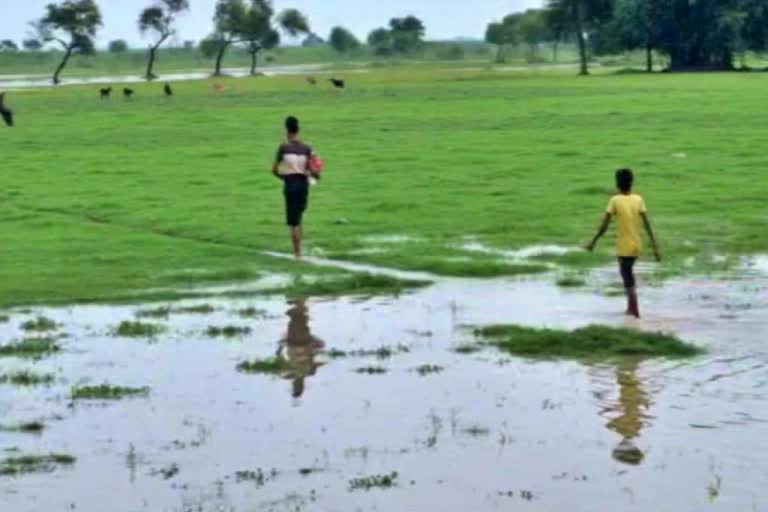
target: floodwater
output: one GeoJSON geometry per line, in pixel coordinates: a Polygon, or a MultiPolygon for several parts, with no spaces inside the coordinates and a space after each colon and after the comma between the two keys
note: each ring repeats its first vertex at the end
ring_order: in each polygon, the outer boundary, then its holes
{"type": "MultiPolygon", "coordinates": [[[[326,64],[305,64],[301,65],[279,66],[266,66],[258,70],[261,75],[268,77],[290,75],[330,75],[334,71],[326,64]]],[[[0,89],[18,89],[52,87],[51,74],[11,75],[0,75],[0,89]]],[[[142,75],[114,75],[112,76],[75,77],[63,77],[59,86],[92,84],[96,85],[142,83],[147,81],[142,75]]],[[[164,74],[158,78],[157,82],[171,82],[209,79],[212,73],[210,69],[164,74]]],[[[250,68],[223,68],[223,73],[227,76],[234,78],[245,78],[250,76],[250,68]]],[[[364,69],[344,70],[344,74],[368,72],[364,69]]]]}
{"type": "MultiPolygon", "coordinates": [[[[550,284],[552,279],[440,280],[433,286],[401,297],[318,299],[290,302],[278,297],[207,301],[217,309],[211,314],[176,314],[157,321],[167,326],[167,333],[150,342],[109,335],[120,321],[133,319],[139,306],[82,306],[11,312],[11,322],[0,325],[1,342],[20,338],[19,322],[42,314],[60,323],[62,353],[35,362],[0,358],[0,373],[25,368],[57,375],[51,387],[24,388],[0,385],[0,424],[42,419],[48,427],[41,436],[0,432],[0,453],[66,453],[78,457],[75,464],[49,473],[0,478],[1,510],[28,512],[68,510],[124,512],[147,511],[565,511],[768,511],[768,350],[764,342],[768,321],[768,278],[756,268],[728,281],[689,278],[642,290],[646,319],[635,323],[621,316],[622,301],[588,291],[564,291],[550,284]],[[504,323],[571,328],[594,323],[670,331],[709,350],[707,355],[686,362],[657,360],[588,365],[575,362],[521,360],[491,348],[465,355],[451,349],[474,340],[467,326],[504,323]],[[149,397],[106,402],[70,402],[69,387],[85,383],[152,387],[149,397]],[[290,363],[291,371],[283,378],[235,371],[241,361],[279,356],[290,363]],[[352,479],[397,473],[394,487],[360,490],[351,485],[352,479]],[[206,336],[208,326],[251,326],[251,334],[228,340],[206,336]],[[331,359],[328,350],[369,351],[385,346],[394,349],[390,358],[360,354],[331,359]],[[243,319],[235,312],[249,306],[265,312],[257,319],[243,319]],[[422,375],[414,370],[423,365],[441,366],[443,371],[422,375]],[[384,368],[385,374],[357,373],[368,366],[384,368]]],[[[613,271],[596,272],[598,282],[613,282],[613,271]]]]}

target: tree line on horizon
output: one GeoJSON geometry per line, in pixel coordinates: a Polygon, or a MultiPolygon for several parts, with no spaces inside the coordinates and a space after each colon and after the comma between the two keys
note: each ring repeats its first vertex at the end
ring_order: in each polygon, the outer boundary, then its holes
{"type": "MultiPolygon", "coordinates": [[[[511,14],[487,26],[485,41],[497,47],[496,60],[503,63],[509,46],[526,45],[529,61],[535,61],[542,43],[552,44],[554,62],[561,42],[573,43],[579,49],[580,74],[588,74],[590,56],[633,50],[645,50],[647,71],[653,71],[655,53],[668,58],[670,70],[725,70],[734,68],[736,59],[751,51],[768,50],[768,1],[757,0],[547,0],[545,7],[511,14]]],[[[332,28],[327,41],[311,31],[308,18],[297,9],[274,10],[271,0],[217,0],[212,18],[214,30],[198,45],[204,55],[215,59],[214,76],[220,76],[227,51],[236,44],[251,55],[251,74],[255,76],[260,53],[279,46],[282,33],[293,37],[305,35],[305,44],[327,44],[341,54],[353,52],[364,44],[351,31],[339,26],[332,28]]],[[[39,51],[47,44],[59,45],[63,55],[53,74],[53,84],[60,84],[60,76],[73,54],[92,54],[96,52],[94,39],[103,22],[100,10],[95,0],[63,0],[46,5],[44,16],[32,22],[34,37],[22,41],[22,47],[29,51],[39,51]]],[[[158,50],[175,34],[177,17],[190,9],[189,0],[148,0],[152,3],[138,13],[137,26],[142,35],[150,38],[145,75],[146,80],[155,80],[154,67],[158,50]]],[[[412,55],[425,47],[426,24],[414,16],[390,19],[389,25],[371,30],[365,42],[377,56],[412,55]]],[[[128,51],[126,41],[116,40],[109,43],[109,51],[115,53],[128,51]]],[[[13,40],[0,40],[0,51],[15,51],[20,48],[13,40]]],[[[187,40],[183,47],[193,49],[196,43],[187,40]]]]}
{"type": "Polygon", "coordinates": [[[654,71],[654,54],[660,54],[667,58],[669,71],[700,70],[731,70],[735,68],[737,58],[743,58],[750,51],[758,52],[768,50],[768,2],[761,0],[547,0],[545,8],[511,14],[488,25],[485,40],[498,48],[497,59],[503,61],[505,49],[511,45],[525,43],[533,54],[542,42],[552,43],[556,54],[558,42],[574,41],[579,48],[580,74],[588,75],[590,55],[618,53],[622,51],[643,50],[646,56],[646,71],[654,71]]]}

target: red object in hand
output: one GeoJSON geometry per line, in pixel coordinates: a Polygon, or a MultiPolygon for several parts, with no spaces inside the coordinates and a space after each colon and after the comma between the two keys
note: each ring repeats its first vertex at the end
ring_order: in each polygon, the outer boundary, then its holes
{"type": "Polygon", "coordinates": [[[312,174],[316,175],[320,175],[324,168],[324,163],[322,159],[317,155],[312,155],[309,161],[309,169],[312,174]]]}

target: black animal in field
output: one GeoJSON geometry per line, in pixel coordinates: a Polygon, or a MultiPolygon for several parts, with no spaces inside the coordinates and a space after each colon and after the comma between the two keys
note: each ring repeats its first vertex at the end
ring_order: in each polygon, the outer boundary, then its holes
{"type": "Polygon", "coordinates": [[[110,88],[101,88],[100,91],[100,99],[102,100],[109,99],[112,91],[112,87],[108,87],[110,88]]]}
{"type": "Polygon", "coordinates": [[[166,83],[164,86],[164,92],[166,97],[170,97],[173,96],[173,91],[170,85],[171,84],[166,83]]]}
{"type": "Polygon", "coordinates": [[[346,84],[344,80],[336,79],[331,77],[330,81],[333,85],[336,88],[340,89],[344,89],[346,86],[346,84]]]}
{"type": "Polygon", "coordinates": [[[126,99],[131,99],[134,94],[134,90],[129,88],[124,88],[123,90],[123,94],[126,99]]]}
{"type": "Polygon", "coordinates": [[[307,83],[313,86],[315,86],[317,83],[316,77],[310,76],[306,78],[307,83]]]}
{"type": "Polygon", "coordinates": [[[5,98],[5,92],[0,93],[0,116],[8,127],[14,127],[13,113],[10,109],[6,107],[4,102],[5,98]]]}

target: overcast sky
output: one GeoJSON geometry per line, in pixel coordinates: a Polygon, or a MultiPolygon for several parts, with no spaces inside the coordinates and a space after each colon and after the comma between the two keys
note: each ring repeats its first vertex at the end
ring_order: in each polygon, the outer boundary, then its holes
{"type": "MultiPolygon", "coordinates": [[[[444,39],[458,37],[482,37],[487,23],[491,20],[500,18],[509,13],[531,7],[540,7],[543,0],[274,0],[277,9],[292,7],[298,8],[307,14],[314,31],[326,38],[332,26],[339,25],[347,27],[361,37],[365,37],[371,29],[384,25],[392,17],[413,14],[423,19],[427,27],[429,39],[444,39]]],[[[99,43],[103,44],[111,39],[124,39],[135,45],[143,41],[136,28],[136,20],[141,9],[151,4],[153,0],[98,0],[104,19],[104,25],[99,33],[99,43]]],[[[0,27],[0,39],[13,39],[19,41],[27,35],[29,21],[41,17],[46,4],[59,0],[0,0],[0,9],[2,20],[0,27]]],[[[191,8],[180,20],[177,40],[199,40],[210,33],[213,8],[216,0],[190,0],[191,8]]]]}

